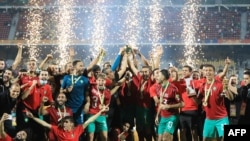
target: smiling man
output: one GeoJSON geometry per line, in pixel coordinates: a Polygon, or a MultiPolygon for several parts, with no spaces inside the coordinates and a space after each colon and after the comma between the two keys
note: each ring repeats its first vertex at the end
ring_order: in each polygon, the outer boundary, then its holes
{"type": "Polygon", "coordinates": [[[2,93],[6,91],[8,91],[11,86],[11,80],[13,76],[13,73],[11,69],[6,69],[3,74],[2,79],[2,81],[0,81],[0,93],[2,93]]]}
{"type": "MultiPolygon", "coordinates": [[[[8,115],[14,114],[15,110],[19,95],[20,95],[20,85],[18,84],[12,84],[12,86],[8,89],[10,90],[0,94],[0,116],[1,116],[5,113],[10,114],[8,115]]],[[[4,121],[4,124],[5,130],[10,136],[14,136],[16,131],[15,132],[15,128],[12,124],[12,120],[14,120],[11,116],[9,119],[4,121]]]]}

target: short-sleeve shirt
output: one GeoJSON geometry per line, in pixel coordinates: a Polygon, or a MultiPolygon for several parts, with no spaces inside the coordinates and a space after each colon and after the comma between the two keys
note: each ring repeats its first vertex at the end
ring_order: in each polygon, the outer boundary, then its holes
{"type": "Polygon", "coordinates": [[[46,98],[47,96],[50,103],[53,101],[52,94],[52,90],[50,85],[48,84],[46,84],[42,86],[35,86],[31,91],[27,98],[23,100],[24,105],[28,108],[32,110],[37,110],[39,107],[42,100],[42,97],[46,96],[46,98]]]}
{"type": "MultiPolygon", "coordinates": [[[[208,101],[208,105],[203,107],[206,113],[206,118],[214,120],[217,119],[223,118],[227,116],[227,113],[226,108],[224,102],[224,98],[221,94],[223,90],[223,85],[221,81],[217,80],[215,80],[213,86],[211,88],[211,92],[208,101]]],[[[200,89],[200,98],[204,97],[205,93],[205,86],[206,84],[208,89],[210,87],[210,83],[208,86],[206,83],[202,85],[200,89]]]]}
{"type": "Polygon", "coordinates": [[[79,138],[84,131],[83,127],[81,126],[83,125],[79,125],[75,127],[72,131],[65,131],[64,129],[60,128],[57,126],[52,125],[51,129],[56,137],[57,141],[78,141],[79,139],[79,138]]]}
{"type": "Polygon", "coordinates": [[[186,79],[181,79],[181,80],[173,82],[174,84],[178,89],[180,93],[182,99],[185,104],[184,107],[181,108],[181,111],[189,111],[196,110],[198,109],[198,105],[195,102],[192,97],[189,97],[186,88],[187,90],[187,84],[185,80],[186,79]]]}
{"type": "MultiPolygon", "coordinates": [[[[32,82],[33,80],[37,80],[38,82],[39,78],[37,76],[33,76],[25,75],[21,77],[20,81],[20,85],[21,85],[32,82]]],[[[29,86],[27,86],[22,89],[25,89],[29,86]]]]}
{"type": "Polygon", "coordinates": [[[7,133],[6,136],[4,138],[0,138],[0,141],[13,141],[13,140],[7,133]]]}
{"type": "MultiPolygon", "coordinates": [[[[99,94],[98,93],[97,87],[96,86],[92,86],[91,88],[90,95],[90,104],[89,113],[92,114],[96,114],[100,111],[100,107],[99,107],[101,104],[101,98],[99,94]]],[[[104,96],[104,100],[103,104],[106,104],[104,105],[110,104],[111,98],[111,93],[109,89],[105,89],[105,90],[99,92],[102,93],[104,96]]]]}
{"type": "Polygon", "coordinates": [[[70,107],[72,109],[73,113],[76,113],[83,104],[85,99],[85,93],[89,86],[89,82],[88,78],[82,75],[79,76],[65,75],[63,79],[62,86],[61,86],[63,89],[68,88],[73,85],[73,87],[72,91],[68,94],[67,95],[67,99],[66,106],[70,107]]]}
{"type": "MultiPolygon", "coordinates": [[[[170,105],[180,103],[182,101],[178,90],[176,86],[170,83],[167,89],[163,95],[162,98],[162,103],[160,104],[168,104],[170,105]]],[[[158,98],[162,95],[161,94],[164,90],[160,84],[154,84],[156,85],[152,85],[155,87],[151,87],[151,92],[155,91],[154,92],[154,95],[152,92],[151,96],[154,96],[156,93],[156,95],[158,98]]],[[[161,110],[160,116],[161,115],[163,117],[168,117],[172,115],[174,115],[178,113],[178,109],[177,108],[175,109],[161,110]]]]}

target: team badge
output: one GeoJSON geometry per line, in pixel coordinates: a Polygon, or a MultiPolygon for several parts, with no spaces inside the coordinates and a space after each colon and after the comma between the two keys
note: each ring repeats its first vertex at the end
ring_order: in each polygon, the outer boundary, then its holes
{"type": "Polygon", "coordinates": [[[218,89],[215,87],[213,87],[213,91],[216,91],[218,89]]]}

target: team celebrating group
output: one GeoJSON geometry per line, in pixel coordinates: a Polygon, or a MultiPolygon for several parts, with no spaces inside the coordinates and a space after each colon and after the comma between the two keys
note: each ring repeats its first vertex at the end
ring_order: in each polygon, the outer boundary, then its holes
{"type": "Polygon", "coordinates": [[[161,58],[164,52],[162,47],[157,47],[148,60],[138,49],[132,48],[128,46],[121,47],[113,63],[107,62],[101,63],[103,58],[104,51],[102,48],[95,59],[93,59],[87,67],[82,60],[74,59],[74,50],[69,49],[69,58],[67,63],[62,66],[57,64],[51,63],[54,59],[50,53],[38,66],[36,58],[30,58],[27,62],[27,68],[24,69],[19,66],[22,60],[22,53],[23,47],[19,44],[17,55],[12,65],[8,67],[4,59],[0,59],[0,141],[81,141],[85,140],[92,141],[134,141],[137,137],[139,141],[178,141],[198,141],[223,140],[224,132],[224,125],[235,124],[249,124],[250,108],[250,70],[246,68],[243,75],[243,80],[239,83],[238,74],[232,74],[228,77],[228,70],[231,62],[229,58],[225,58],[225,64],[223,70],[218,70],[211,64],[202,64],[199,69],[194,68],[188,64],[184,65],[180,68],[173,66],[166,68],[161,68],[160,62],[166,63],[168,61],[161,58]],[[135,138],[135,132],[139,135],[135,138]]]}

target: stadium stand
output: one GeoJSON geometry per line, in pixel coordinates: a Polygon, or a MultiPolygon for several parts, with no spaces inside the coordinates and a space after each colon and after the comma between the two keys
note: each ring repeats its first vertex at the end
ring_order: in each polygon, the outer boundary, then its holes
{"type": "MultiPolygon", "coordinates": [[[[234,9],[223,9],[219,12],[217,8],[210,8],[206,10],[202,9],[199,14],[199,29],[197,32],[197,37],[204,41],[208,40],[227,39],[240,39],[240,33],[241,27],[240,23],[241,13],[234,9]]],[[[173,42],[179,42],[180,40],[183,28],[181,16],[181,10],[177,8],[164,8],[164,19],[161,23],[161,34],[163,35],[163,39],[173,42]]],[[[20,12],[18,25],[16,33],[17,39],[21,39],[26,31],[25,30],[26,21],[27,16],[27,12],[20,12]]],[[[50,29],[44,29],[46,34],[43,38],[50,38],[47,35],[52,33],[48,33],[54,25],[51,19],[50,20],[52,11],[43,16],[46,23],[45,26],[50,29]]],[[[247,34],[245,37],[246,39],[250,39],[250,35],[249,31],[250,27],[250,13],[248,10],[247,16],[248,14],[247,29],[247,34]]],[[[6,20],[0,20],[1,23],[10,20],[5,16],[6,20]]],[[[7,14],[1,14],[1,16],[5,15],[8,16],[7,14]]],[[[6,30],[10,27],[6,27],[5,31],[6,30]]],[[[5,38],[7,37],[5,34],[5,38]]]]}
{"type": "MultiPolygon", "coordinates": [[[[247,8],[243,11],[247,13],[247,20],[246,33],[242,38],[241,35],[242,26],[241,23],[241,16],[242,12],[240,7],[231,7],[215,6],[213,7],[204,7],[200,8],[198,15],[199,23],[199,27],[197,30],[196,38],[200,40],[200,42],[205,43],[219,43],[219,40],[235,40],[250,39],[250,12],[247,8]]],[[[161,28],[162,40],[160,41],[165,41],[173,43],[179,43],[182,41],[181,37],[183,30],[183,25],[181,11],[181,7],[163,7],[163,13],[164,17],[160,24],[161,24],[161,28]]],[[[42,39],[52,39],[55,35],[55,24],[51,17],[52,11],[55,10],[49,6],[56,5],[56,2],[52,0],[42,0],[35,4],[42,6],[47,6],[43,12],[47,12],[43,14],[44,29],[40,32],[42,32],[42,39]]],[[[0,39],[7,39],[8,35],[11,25],[11,17],[5,9],[0,12],[0,28],[2,32],[0,36],[0,39]]],[[[19,9],[18,12],[20,12],[18,25],[17,26],[15,39],[23,39],[26,33],[27,17],[27,9],[19,9]]],[[[83,20],[79,18],[81,15],[88,16],[82,8],[86,6],[93,6],[93,2],[86,0],[81,1],[73,0],[75,5],[84,6],[81,8],[77,7],[78,16],[79,21],[83,20]]],[[[141,37],[141,41],[148,41],[149,37],[148,30],[142,29],[141,37]]],[[[85,29],[78,29],[88,27],[87,23],[83,23],[84,25],[75,26],[75,31],[88,31],[85,29]]],[[[13,0],[11,4],[18,3],[28,3],[28,0],[13,0]]],[[[205,4],[215,4],[217,0],[212,0],[210,1],[201,1],[205,4]]],[[[123,8],[118,9],[116,6],[107,8],[115,8],[119,14],[123,8]]],[[[234,1],[222,1],[222,3],[228,4],[236,2],[234,1]]],[[[248,1],[242,0],[238,3],[249,3],[248,1]]],[[[148,27],[147,23],[143,23],[144,28],[148,27]]],[[[117,1],[116,4],[121,4],[122,2],[117,1]]],[[[114,13],[110,13],[110,16],[118,16],[116,15],[111,15],[114,13]]],[[[2,0],[1,2],[6,2],[6,0],[2,0]]],[[[180,4],[183,1],[178,0],[180,4]]],[[[178,4],[177,1],[172,4],[178,4]]],[[[144,17],[143,21],[148,19],[144,17]]],[[[114,30],[118,30],[119,27],[114,30]]],[[[117,36],[113,37],[117,39],[117,36]]],[[[115,41],[121,41],[121,39],[115,41]]],[[[112,28],[109,29],[112,30],[112,28]]]]}
{"type": "Polygon", "coordinates": [[[11,16],[7,11],[3,10],[4,11],[0,11],[0,20],[1,18],[0,23],[0,29],[1,33],[0,35],[0,39],[8,39],[8,36],[11,24],[11,16]]]}
{"type": "Polygon", "coordinates": [[[201,24],[200,28],[202,29],[199,31],[205,34],[205,38],[204,36],[201,36],[203,40],[210,39],[210,40],[213,39],[239,39],[240,35],[240,13],[234,10],[224,10],[218,11],[218,9],[210,9],[212,10],[203,11],[203,12],[200,16],[201,20],[201,24]]]}

